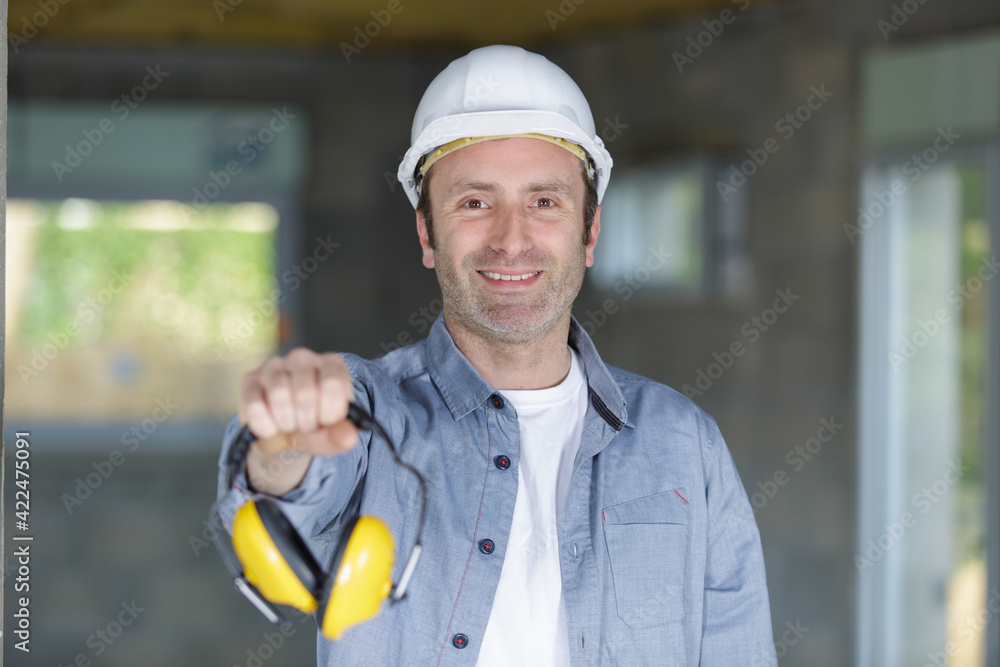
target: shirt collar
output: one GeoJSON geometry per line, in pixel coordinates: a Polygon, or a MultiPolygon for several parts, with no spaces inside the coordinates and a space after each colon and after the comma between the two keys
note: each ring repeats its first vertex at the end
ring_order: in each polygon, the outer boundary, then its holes
{"type": "MultiPolygon", "coordinates": [[[[454,419],[460,419],[481,405],[498,390],[489,384],[458,349],[446,327],[443,312],[436,319],[427,338],[426,347],[428,372],[441,394],[454,419]]],[[[597,410],[605,420],[617,430],[621,430],[627,419],[626,403],[620,389],[600,357],[591,339],[575,317],[571,317],[568,342],[580,355],[588,381],[590,398],[597,410]]]]}

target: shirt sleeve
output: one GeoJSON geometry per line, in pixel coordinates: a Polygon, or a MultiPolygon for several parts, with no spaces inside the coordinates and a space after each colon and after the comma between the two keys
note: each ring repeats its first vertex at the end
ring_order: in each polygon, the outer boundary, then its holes
{"type": "Polygon", "coordinates": [[[771,628],[769,600],[761,541],[751,506],[729,450],[715,422],[706,415],[709,444],[705,451],[706,481],[706,497],[708,513],[707,550],[704,589],[704,616],[700,666],[705,667],[776,667],[777,661],[771,628]]]}

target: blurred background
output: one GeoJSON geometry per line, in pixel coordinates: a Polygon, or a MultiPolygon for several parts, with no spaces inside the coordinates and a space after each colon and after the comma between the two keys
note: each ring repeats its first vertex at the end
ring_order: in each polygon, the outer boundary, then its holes
{"type": "Polygon", "coordinates": [[[994,0],[569,0],[462,3],[455,0],[174,0],[10,0],[8,10],[5,396],[5,657],[9,665],[305,665],[315,661],[315,629],[309,618],[293,617],[292,631],[278,634],[233,588],[206,531],[222,428],[236,408],[239,377],[267,357],[297,344],[373,357],[423,338],[442,305],[435,277],[420,264],[412,209],[395,178],[421,92],[446,63],[480,45],[509,42],[544,54],[573,76],[589,99],[599,133],[615,160],[595,263],[574,310],[607,362],[655,378],[687,394],[719,421],[753,505],[763,540],[777,654],[786,666],[975,667],[1000,664],[997,493],[1000,488],[1000,329],[997,246],[1000,235],[1000,5],[994,0]],[[14,649],[9,618],[17,607],[12,534],[31,534],[31,654],[14,649]],[[30,515],[17,517],[15,460],[30,451],[30,515]]]}

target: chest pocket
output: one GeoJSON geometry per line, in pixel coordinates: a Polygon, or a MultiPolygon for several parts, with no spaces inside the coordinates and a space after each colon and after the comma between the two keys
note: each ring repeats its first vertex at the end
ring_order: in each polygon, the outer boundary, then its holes
{"type": "Polygon", "coordinates": [[[680,496],[686,496],[685,488],[676,488],[602,509],[603,521],[619,617],[633,629],[648,628],[681,618],[684,614],[683,592],[687,576],[687,562],[689,547],[689,506],[680,496]]]}

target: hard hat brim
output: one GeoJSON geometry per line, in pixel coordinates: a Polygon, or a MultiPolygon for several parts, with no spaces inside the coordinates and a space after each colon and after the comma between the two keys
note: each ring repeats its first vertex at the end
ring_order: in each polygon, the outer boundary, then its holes
{"type": "Polygon", "coordinates": [[[598,202],[600,203],[607,185],[613,161],[600,138],[586,134],[581,128],[564,115],[555,112],[534,110],[500,110],[447,115],[437,119],[426,125],[405,155],[397,171],[397,176],[414,208],[418,205],[418,195],[414,171],[420,158],[438,147],[458,139],[470,137],[498,136],[535,133],[560,137],[580,145],[591,157],[596,165],[598,202]]]}

